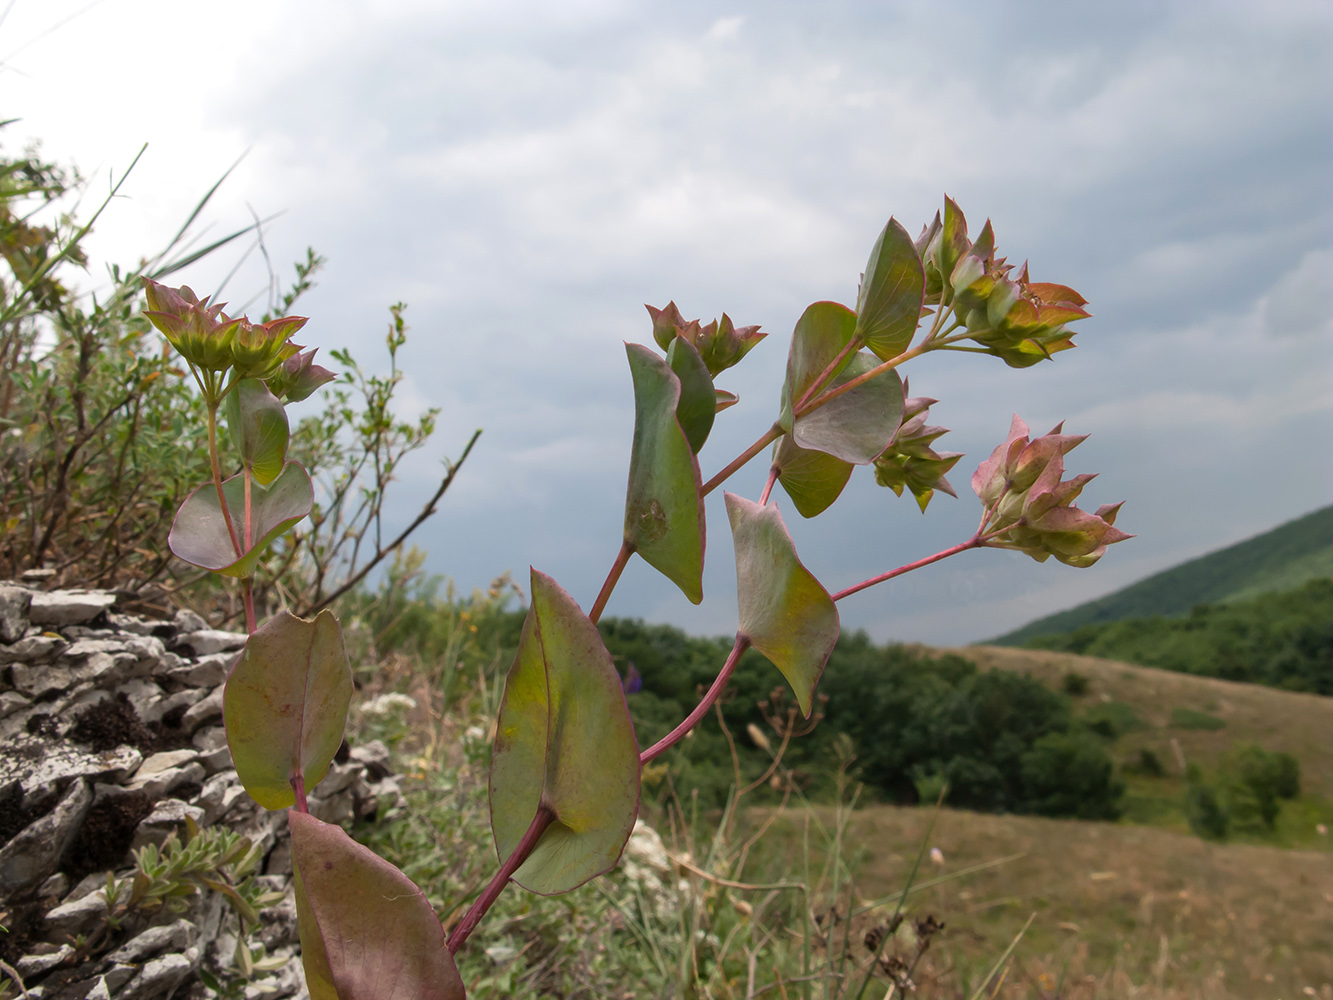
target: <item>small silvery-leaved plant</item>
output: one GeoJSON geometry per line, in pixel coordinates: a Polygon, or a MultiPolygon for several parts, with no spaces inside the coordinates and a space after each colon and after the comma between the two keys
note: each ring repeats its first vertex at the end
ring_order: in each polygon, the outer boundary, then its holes
{"type": "Polygon", "coordinates": [[[616,866],[638,816],[641,767],[672,748],[710,711],[744,651],[754,647],[782,673],[805,717],[815,708],[820,675],[839,635],[838,600],[915,569],[974,548],[1005,548],[1083,568],[1128,536],[1114,525],[1119,504],[1088,512],[1074,504],[1091,475],[1064,479],[1064,457],[1084,439],[1057,428],[1035,439],[1020,419],[971,479],[983,507],[976,533],[949,548],[832,592],[802,564],[771,493],[779,483],[801,517],[817,517],[838,498],[856,466],[873,466],[876,480],[899,495],[909,489],[923,512],[937,491],[955,494],[946,476],[962,456],[934,449],[945,428],[927,425],[933,399],[910,396],[898,368],[918,356],[943,349],[992,355],[1021,370],[1074,346],[1070,324],[1088,316],[1083,297],[1064,285],[1036,282],[998,256],[990,222],[971,240],[962,211],[947,197],[944,210],[915,240],[892,218],[872,248],[854,308],[829,301],[811,304],[793,329],[778,415],[754,443],[705,482],[698,457],[719,414],[739,400],[714,382],[765,339],[758,327],[684,319],[674,303],[650,310],[654,346],[626,345],[636,404],[621,546],[587,613],[553,578],[533,568],[530,603],[496,721],[489,784],[491,824],[499,868],[464,916],[445,929],[419,889],[397,868],[308,812],[307,795],[324,776],[341,742],[353,685],[339,620],[327,609],[308,621],[283,611],[262,625],[255,620],[251,578],[264,548],[312,511],[313,489],[307,471],[286,457],[289,429],[285,403],[303,399],[335,377],[290,339],[307,321],[293,316],[254,325],[191,293],[147,281],[148,316],[187,362],[206,404],[211,481],[187,496],[168,537],[173,553],[196,566],[239,579],[250,636],[227,681],[223,715],[238,776],[257,804],[289,811],[303,962],[312,1000],[388,1000],[399,997],[460,998],[466,994],[453,958],[510,880],[537,894],[563,894],[616,866]],[[629,559],[637,554],[699,604],[705,548],[704,497],[766,449],[771,456],[767,481],[758,500],[725,494],[737,568],[739,617],[734,646],[701,701],[677,727],[651,747],[639,748],[618,675],[596,624],[629,559]],[[224,480],[215,430],[219,412],[228,421],[239,470],[224,480]]]}

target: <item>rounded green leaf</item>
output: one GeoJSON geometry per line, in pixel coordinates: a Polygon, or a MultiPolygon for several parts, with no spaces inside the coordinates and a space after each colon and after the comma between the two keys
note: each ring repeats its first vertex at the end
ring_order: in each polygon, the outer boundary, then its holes
{"type": "Polygon", "coordinates": [[[532,891],[548,895],[568,891],[615,866],[633,828],[638,811],[640,783],[639,750],[618,674],[596,628],[569,595],[547,575],[531,571],[531,603],[508,677],[497,723],[490,775],[490,810],[498,857],[508,858],[527,831],[539,807],[544,806],[556,815],[529,857],[516,872],[513,879],[532,891]]]}
{"type": "Polygon", "coordinates": [[[262,381],[247,378],[239,381],[224,403],[228,423],[234,440],[238,442],[243,462],[258,483],[266,486],[274,481],[283,470],[289,436],[289,424],[284,406],[262,381]]]}
{"type": "Polygon", "coordinates": [[[699,496],[701,481],[693,449],[676,415],[681,396],[681,382],[664,360],[642,345],[626,344],[634,384],[636,413],[624,523],[624,538],[629,547],[676,584],[693,604],[702,602],[702,576],[705,541],[704,508],[699,496]]]}
{"type": "Polygon", "coordinates": [[[803,517],[810,518],[819,515],[836,500],[846,485],[854,468],[852,464],[834,456],[818,451],[803,449],[794,443],[790,435],[784,435],[776,446],[773,464],[779,469],[779,482],[784,488],[803,517]]]}
{"type": "Polygon", "coordinates": [[[297,889],[296,898],[303,959],[311,1000],[462,1000],[466,993],[438,919],[422,891],[396,867],[353,840],[338,826],[327,824],[307,814],[291,812],[289,822],[297,889]]]}
{"type": "Polygon", "coordinates": [[[695,455],[701,450],[712,428],[717,410],[717,396],[709,370],[694,345],[678,336],[671,343],[667,351],[668,364],[679,380],[681,388],[680,399],[676,411],[677,418],[695,455]]]}
{"type": "Polygon", "coordinates": [[[728,492],[725,499],[733,535],[737,566],[739,617],[738,634],[773,662],[787,679],[806,718],[811,714],[815,686],[840,634],[839,616],[831,596],[799,560],[780,513],[774,505],[763,506],[728,492]]]}
{"type": "Polygon", "coordinates": [[[242,784],[257,803],[267,809],[281,809],[295,804],[291,778],[301,774],[307,792],[322,780],[342,740],[352,689],[352,679],[340,623],[327,608],[309,622],[283,611],[251,635],[228,678],[224,698],[224,722],[234,764],[242,784]]]}
{"type": "Polygon", "coordinates": [[[875,243],[866,266],[858,296],[856,334],[881,360],[888,360],[900,354],[909,347],[919,323],[924,300],[925,279],[924,268],[913,241],[901,224],[891,218],[875,243]]]}
{"type": "MultiPolygon", "coordinates": [[[[167,539],[172,552],[188,563],[234,577],[245,577],[252,574],[257,561],[269,544],[311,512],[314,503],[313,487],[309,476],[299,463],[288,462],[274,481],[267,487],[251,481],[251,545],[242,557],[238,558],[229,535],[215,485],[206,484],[195,489],[181,504],[167,539]]],[[[245,546],[245,472],[224,481],[223,491],[236,537],[245,546]]]]}
{"type": "MultiPolygon", "coordinates": [[[[796,419],[792,436],[799,447],[827,453],[852,464],[869,464],[887,449],[901,424],[904,400],[902,381],[896,371],[891,369],[823,405],[809,414],[796,419]]],[[[879,364],[874,354],[864,351],[856,353],[829,388],[835,388],[872,370],[879,364]]]]}
{"type": "Polygon", "coordinates": [[[790,434],[792,428],[792,408],[849,342],[854,334],[856,326],[856,314],[845,306],[834,302],[817,302],[807,308],[795,325],[789,350],[786,374],[781,397],[780,426],[790,434]]]}

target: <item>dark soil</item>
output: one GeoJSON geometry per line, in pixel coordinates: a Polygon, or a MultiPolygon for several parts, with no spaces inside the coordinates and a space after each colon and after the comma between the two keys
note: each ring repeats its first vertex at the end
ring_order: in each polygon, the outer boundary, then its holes
{"type": "Polygon", "coordinates": [[[0,933],[0,960],[12,965],[27,954],[27,949],[38,937],[44,917],[44,908],[40,902],[33,901],[6,907],[0,910],[0,923],[7,929],[8,933],[0,933]]]}
{"type": "Polygon", "coordinates": [[[152,812],[154,804],[144,792],[128,792],[107,798],[90,809],[80,831],[62,865],[62,869],[74,884],[90,873],[114,868],[120,865],[128,851],[138,824],[152,812]]]}
{"type": "Polygon", "coordinates": [[[6,843],[36,818],[22,809],[23,789],[16,781],[8,790],[0,791],[0,844],[6,843]]]}
{"type": "Polygon", "coordinates": [[[88,707],[76,716],[75,724],[67,734],[69,739],[87,745],[99,752],[110,750],[123,745],[130,745],[146,754],[191,747],[191,735],[179,727],[187,707],[181,706],[167,713],[160,722],[144,725],[126,696],[122,694],[116,697],[88,707]]]}
{"type": "Polygon", "coordinates": [[[49,714],[38,713],[30,716],[25,725],[27,734],[54,738],[58,737],[59,724],[57,718],[49,714]]]}
{"type": "Polygon", "coordinates": [[[130,745],[147,753],[157,740],[139,718],[136,711],[125,695],[121,694],[116,699],[109,699],[88,707],[76,716],[75,723],[67,735],[70,740],[88,745],[96,752],[109,751],[123,745],[130,745]]]}

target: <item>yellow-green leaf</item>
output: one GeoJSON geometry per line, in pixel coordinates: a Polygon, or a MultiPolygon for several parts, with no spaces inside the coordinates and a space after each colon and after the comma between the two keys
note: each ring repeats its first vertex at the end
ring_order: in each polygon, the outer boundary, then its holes
{"type": "Polygon", "coordinates": [[[681,382],[664,360],[642,345],[626,344],[634,385],[636,414],[625,511],[624,538],[629,547],[676,584],[693,604],[702,602],[702,576],[705,541],[704,508],[699,496],[701,484],[697,459],[676,413],[681,397],[681,382]]]}
{"type": "Polygon", "coordinates": [[[839,636],[839,615],[828,592],[800,561],[776,505],[763,506],[728,492],[725,499],[733,534],[737,567],[739,615],[738,634],[775,664],[788,681],[806,718],[811,714],[815,686],[839,636]]]}
{"type": "Polygon", "coordinates": [[[303,620],[283,611],[251,635],[227,681],[224,699],[224,721],[235,768],[249,795],[265,809],[290,807],[296,799],[290,780],[299,773],[308,792],[323,778],[342,740],[352,689],[352,680],[341,627],[333,612],[324,609],[313,621],[303,620]]]}
{"type": "Polygon", "coordinates": [[[779,470],[779,481],[803,517],[810,518],[819,515],[836,500],[846,485],[854,468],[852,464],[834,456],[818,451],[803,449],[794,443],[790,435],[784,435],[776,445],[773,463],[779,470]]]}
{"type": "Polygon", "coordinates": [[[925,278],[923,265],[912,239],[896,219],[891,218],[875,243],[866,266],[858,296],[856,332],[863,343],[885,362],[908,349],[918,326],[924,301],[925,278]]]}
{"type": "Polygon", "coordinates": [[[568,891],[615,866],[634,826],[639,800],[639,751],[618,674],[596,628],[569,595],[547,575],[531,571],[531,603],[507,680],[497,724],[490,774],[490,803],[493,832],[499,859],[508,858],[528,830],[539,807],[550,808],[555,817],[513,879],[536,893],[551,894],[568,891]]]}

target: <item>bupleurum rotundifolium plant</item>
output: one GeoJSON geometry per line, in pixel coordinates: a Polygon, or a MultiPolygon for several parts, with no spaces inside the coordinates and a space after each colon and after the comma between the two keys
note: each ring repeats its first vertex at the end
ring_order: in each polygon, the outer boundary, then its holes
{"type": "Polygon", "coordinates": [[[533,568],[528,610],[496,722],[489,783],[491,822],[499,869],[463,917],[446,931],[420,890],[400,870],[308,812],[306,795],[324,777],[342,738],[353,685],[339,620],[327,609],[310,621],[282,612],[261,626],[256,623],[251,583],[258,559],[268,545],[312,511],[313,491],[307,470],[286,458],[289,426],[284,404],[305,398],[335,377],[290,339],[307,321],[291,316],[256,325],[183,288],[173,290],[145,279],[149,317],[186,361],[206,404],[211,479],[184,500],[168,537],[173,553],[190,563],[240,580],[250,638],[227,679],[224,713],[228,740],[240,780],[258,804],[289,811],[303,961],[312,1000],[458,999],[466,995],[453,958],[510,880],[542,895],[566,892],[615,867],[638,816],[641,767],[679,742],[711,709],[744,651],[753,647],[776,665],[808,718],[821,673],[839,635],[839,599],[970,548],[1006,548],[1084,568],[1097,561],[1108,545],[1130,537],[1114,526],[1119,504],[1088,513],[1074,504],[1091,475],[1064,480],[1064,457],[1084,439],[1057,428],[1036,439],[1016,415],[1008,436],[971,478],[984,510],[973,536],[947,549],[831,593],[801,562],[771,492],[779,482],[801,517],[815,517],[836,501],[856,466],[873,466],[876,480],[899,495],[909,489],[924,513],[936,490],[955,495],[946,475],[962,456],[933,448],[946,429],[926,424],[934,398],[911,397],[897,369],[915,357],[942,349],[994,355],[1013,368],[1026,368],[1073,346],[1070,323],[1088,316],[1082,296],[1064,285],[1036,282],[998,256],[990,221],[972,241],[961,209],[946,197],[945,208],[915,240],[891,218],[870,253],[854,308],[828,301],[811,304],[793,329],[778,416],[751,446],[705,483],[697,460],[718,414],[739,401],[714,380],[746,357],[766,335],[754,326],[686,321],[674,304],[649,309],[655,346],[625,345],[636,403],[621,547],[588,613],[549,576],[533,568]],[[693,604],[703,600],[704,497],[771,445],[770,471],[758,501],[727,492],[725,502],[736,558],[739,615],[734,647],[696,708],[656,745],[640,750],[616,670],[595,625],[628,560],[636,554],[675,583],[693,604]],[[228,422],[240,470],[224,480],[215,431],[219,411],[228,422]]]}

